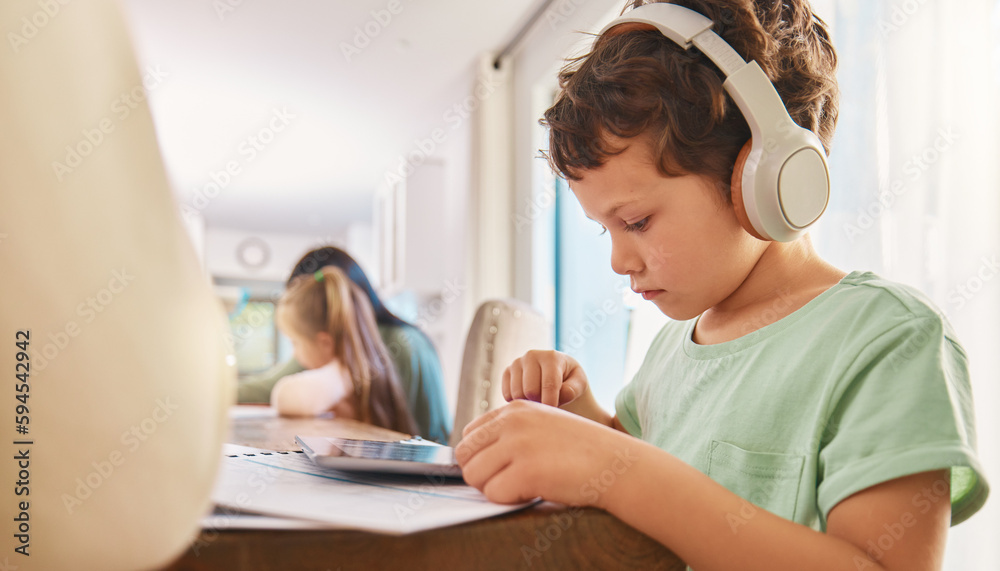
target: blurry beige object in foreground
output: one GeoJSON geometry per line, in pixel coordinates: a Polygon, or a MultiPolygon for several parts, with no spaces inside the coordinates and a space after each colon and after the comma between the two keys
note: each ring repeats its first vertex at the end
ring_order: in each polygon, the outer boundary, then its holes
{"type": "Polygon", "coordinates": [[[180,553],[195,536],[201,514],[206,512],[225,428],[225,408],[231,399],[235,373],[226,363],[223,316],[184,233],[177,208],[170,194],[142,88],[143,82],[168,81],[159,70],[137,68],[118,4],[105,0],[65,3],[47,0],[0,3],[0,27],[6,36],[0,59],[0,367],[0,514],[0,565],[25,570],[81,569],[128,570],[160,567],[180,553]],[[31,359],[28,383],[18,380],[18,353],[24,347],[31,359]],[[29,345],[18,347],[19,331],[30,331],[29,345]]]}

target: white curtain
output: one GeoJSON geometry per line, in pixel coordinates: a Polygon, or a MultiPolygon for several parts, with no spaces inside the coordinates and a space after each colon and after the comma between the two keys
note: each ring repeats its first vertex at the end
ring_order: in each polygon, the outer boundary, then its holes
{"type": "MultiPolygon", "coordinates": [[[[967,0],[959,3],[928,0],[815,0],[814,9],[834,27],[834,43],[840,57],[841,115],[831,157],[834,194],[825,219],[813,234],[818,249],[828,259],[845,270],[868,269],[890,279],[913,285],[928,295],[952,322],[969,356],[977,417],[979,454],[996,495],[1000,485],[1000,391],[997,381],[1000,364],[1000,137],[1000,3],[996,0],[967,0]]],[[[1000,500],[993,496],[980,513],[950,532],[945,570],[1000,569],[1000,500]]]]}

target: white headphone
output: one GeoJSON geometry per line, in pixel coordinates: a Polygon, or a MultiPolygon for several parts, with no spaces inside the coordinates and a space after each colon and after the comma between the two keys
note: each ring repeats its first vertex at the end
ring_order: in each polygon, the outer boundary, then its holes
{"type": "Polygon", "coordinates": [[[639,23],[652,25],[664,35],[685,49],[694,46],[711,59],[726,76],[723,86],[737,104],[750,127],[752,138],[740,151],[734,169],[732,183],[732,199],[739,221],[749,233],[762,240],[789,241],[796,239],[826,211],[830,189],[829,171],[823,146],[814,133],[797,125],[790,117],[774,87],[756,62],[747,63],[734,49],[712,30],[713,21],[697,12],[675,4],[656,3],[639,6],[608,24],[600,34],[622,23],[639,23]]]}

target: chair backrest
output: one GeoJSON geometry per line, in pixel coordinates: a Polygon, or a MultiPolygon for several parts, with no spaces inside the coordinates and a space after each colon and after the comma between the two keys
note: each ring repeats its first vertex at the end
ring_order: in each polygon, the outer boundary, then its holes
{"type": "Polygon", "coordinates": [[[452,447],[461,440],[463,428],[476,417],[505,404],[501,384],[503,372],[512,361],[532,349],[552,349],[551,326],[539,312],[526,303],[511,299],[497,299],[484,302],[478,309],[469,330],[464,350],[454,426],[450,440],[452,447]]]}

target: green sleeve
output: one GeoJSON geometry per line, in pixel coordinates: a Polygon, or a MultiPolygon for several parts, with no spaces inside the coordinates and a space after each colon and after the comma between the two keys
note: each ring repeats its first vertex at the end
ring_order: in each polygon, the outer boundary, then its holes
{"type": "MultiPolygon", "coordinates": [[[[663,375],[661,354],[668,353],[673,339],[672,334],[675,330],[683,331],[683,324],[672,321],[664,325],[652,340],[641,365],[631,381],[617,395],[615,405],[615,413],[618,420],[629,434],[642,439],[642,428],[636,404],[636,393],[648,380],[656,384],[663,375]]],[[[659,406],[660,402],[653,405],[659,406]]]]}
{"type": "MultiPolygon", "coordinates": [[[[946,323],[938,316],[909,319],[880,335],[857,357],[845,376],[842,389],[823,432],[818,467],[818,504],[824,518],[835,505],[852,494],[880,483],[908,475],[933,470],[950,469],[950,498],[952,505],[952,526],[966,519],[982,507],[988,493],[988,486],[977,458],[971,390],[965,353],[946,330],[946,323]]],[[[936,498],[914,498],[915,511],[930,509],[926,502],[936,498]]],[[[935,494],[943,498],[949,494],[943,482],[935,494]]]]}
{"type": "Polygon", "coordinates": [[[285,376],[300,372],[305,369],[292,357],[289,361],[276,365],[265,372],[239,381],[237,387],[237,402],[251,404],[269,404],[271,391],[276,383],[285,376]]]}
{"type": "Polygon", "coordinates": [[[447,404],[444,390],[443,373],[438,355],[429,339],[417,329],[409,325],[401,326],[380,325],[379,330],[395,366],[405,398],[423,437],[441,443],[447,443],[452,426],[452,416],[447,404]]]}

